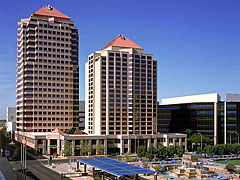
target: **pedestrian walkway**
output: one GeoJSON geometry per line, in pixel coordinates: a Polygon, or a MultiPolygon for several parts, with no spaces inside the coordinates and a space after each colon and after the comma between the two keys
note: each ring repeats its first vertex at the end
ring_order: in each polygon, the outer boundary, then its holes
{"type": "Polygon", "coordinates": [[[70,165],[67,163],[62,163],[58,164],[56,163],[52,163],[50,167],[50,165],[47,165],[45,164],[46,167],[50,168],[60,174],[62,173],[65,174],[67,173],[74,172],[73,170],[76,169],[77,166],[76,163],[72,163],[72,167],[72,171],[70,169],[70,165]]]}

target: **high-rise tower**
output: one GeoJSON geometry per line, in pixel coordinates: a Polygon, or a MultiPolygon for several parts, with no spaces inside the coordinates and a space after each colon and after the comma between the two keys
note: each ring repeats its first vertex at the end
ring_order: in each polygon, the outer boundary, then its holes
{"type": "Polygon", "coordinates": [[[120,34],[103,49],[89,55],[88,60],[85,66],[85,130],[88,134],[109,135],[140,134],[155,134],[157,126],[157,61],[153,59],[152,54],[144,54],[143,48],[138,45],[126,37],[120,34]]]}
{"type": "Polygon", "coordinates": [[[79,78],[78,55],[78,31],[70,17],[65,15],[49,5],[46,5],[32,14],[29,18],[23,19],[18,23],[17,44],[17,131],[24,132],[49,132],[56,128],[63,130],[69,129],[73,127],[78,127],[79,121],[78,115],[79,107],[79,78]]]}

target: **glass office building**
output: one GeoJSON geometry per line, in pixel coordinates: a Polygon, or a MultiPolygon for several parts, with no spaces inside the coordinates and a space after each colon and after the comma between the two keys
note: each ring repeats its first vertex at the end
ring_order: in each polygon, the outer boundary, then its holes
{"type": "Polygon", "coordinates": [[[163,99],[161,105],[158,105],[158,118],[157,129],[159,133],[184,133],[186,129],[190,129],[196,132],[206,136],[213,140],[215,144],[218,143],[235,143],[239,141],[239,124],[240,120],[239,116],[240,108],[240,101],[235,99],[238,95],[231,99],[228,93],[226,101],[221,101],[220,96],[216,93],[212,94],[207,94],[174,98],[163,99]]]}

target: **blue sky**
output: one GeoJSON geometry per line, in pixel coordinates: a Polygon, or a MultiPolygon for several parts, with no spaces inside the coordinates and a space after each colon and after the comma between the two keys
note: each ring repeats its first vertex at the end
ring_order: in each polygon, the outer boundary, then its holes
{"type": "Polygon", "coordinates": [[[46,4],[49,4],[72,18],[79,30],[80,40],[80,57],[79,61],[80,69],[80,99],[84,99],[84,64],[87,60],[88,54],[102,48],[118,35],[121,33],[129,38],[144,48],[146,53],[151,53],[158,62],[158,100],[162,98],[206,93],[217,92],[224,98],[226,93],[240,93],[239,73],[240,65],[240,0],[120,0],[116,1],[112,0],[40,0],[36,1],[30,0],[9,0],[0,2],[0,15],[1,19],[0,38],[0,119],[5,118],[6,106],[15,106],[16,46],[17,22],[22,18],[29,17],[31,13],[37,10],[46,4]]]}

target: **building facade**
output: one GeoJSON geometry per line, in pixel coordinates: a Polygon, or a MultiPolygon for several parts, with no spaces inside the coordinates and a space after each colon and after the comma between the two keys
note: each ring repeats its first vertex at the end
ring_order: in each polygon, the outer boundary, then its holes
{"type": "Polygon", "coordinates": [[[126,37],[120,34],[105,47],[101,50],[91,54],[88,57],[88,61],[85,66],[85,118],[85,132],[89,134],[102,135],[116,135],[139,134],[156,134],[157,130],[157,62],[151,54],[144,54],[144,49],[126,37]]]}
{"type": "Polygon", "coordinates": [[[79,130],[84,130],[85,128],[85,101],[79,101],[79,130]]]}
{"type": "Polygon", "coordinates": [[[183,97],[162,99],[162,104],[158,106],[158,132],[163,133],[169,133],[173,132],[178,133],[184,133],[186,129],[190,129],[196,132],[208,137],[213,140],[214,144],[221,143],[235,143],[239,142],[240,124],[240,102],[238,99],[240,95],[233,96],[229,94],[227,96],[227,101],[221,101],[220,96],[216,93],[212,94],[207,94],[191,96],[187,96],[183,97]]]}
{"type": "Polygon", "coordinates": [[[52,132],[42,133],[31,133],[33,132],[25,133],[19,133],[16,137],[17,141],[21,141],[25,135],[27,142],[27,146],[39,150],[41,154],[46,154],[50,155],[55,154],[62,155],[66,141],[71,143],[72,151],[73,156],[81,156],[81,146],[86,143],[89,149],[89,155],[96,155],[103,154],[101,155],[113,154],[117,153],[121,155],[128,152],[131,153],[136,153],[138,146],[142,145],[147,148],[151,145],[157,148],[159,145],[167,147],[171,145],[175,147],[183,147],[184,150],[187,151],[187,134],[175,133],[164,134],[142,135],[98,135],[76,134],[70,134],[64,133],[57,129],[52,132]],[[99,149],[103,149],[103,152],[99,152],[99,149]],[[98,148],[100,145],[102,148],[98,148]]]}
{"type": "Polygon", "coordinates": [[[18,23],[17,44],[17,122],[17,132],[51,132],[54,128],[59,128],[64,131],[73,127],[78,127],[79,123],[79,78],[78,55],[78,29],[74,26],[74,22],[70,18],[49,5],[46,5],[32,14],[29,18],[23,19],[18,23]]]}
{"type": "Polygon", "coordinates": [[[16,107],[7,107],[6,116],[7,120],[6,118],[6,130],[7,132],[11,132],[12,133],[16,131],[16,107]]]}

